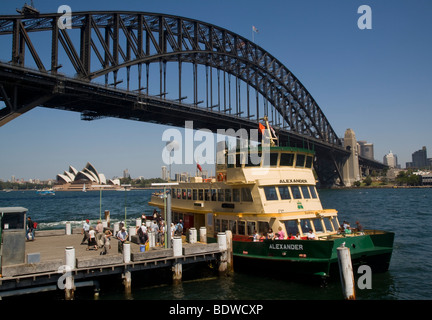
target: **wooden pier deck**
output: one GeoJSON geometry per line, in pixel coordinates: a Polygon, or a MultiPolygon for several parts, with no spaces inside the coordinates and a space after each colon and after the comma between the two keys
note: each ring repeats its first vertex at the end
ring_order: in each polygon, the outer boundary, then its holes
{"type": "MultiPolygon", "coordinates": [[[[76,286],[81,281],[97,280],[98,277],[107,275],[120,274],[130,281],[128,285],[124,283],[126,288],[130,286],[131,274],[136,271],[143,271],[156,268],[171,267],[173,271],[173,281],[181,280],[182,265],[196,262],[214,260],[219,263],[222,257],[226,257],[226,249],[220,249],[219,243],[188,243],[183,239],[181,246],[181,254],[175,254],[173,248],[154,247],[144,252],[140,252],[140,245],[132,241],[130,242],[130,260],[125,263],[123,253],[118,253],[118,240],[111,238],[111,249],[107,255],[100,255],[102,249],[94,250],[87,250],[87,244],[81,245],[82,235],[78,229],[74,229],[71,235],[66,235],[64,230],[46,231],[40,231],[36,232],[35,240],[26,242],[25,247],[26,263],[6,266],[2,266],[0,281],[0,298],[17,294],[36,292],[46,287],[54,288],[65,274],[66,256],[66,247],[73,247],[75,252],[75,267],[69,274],[76,286]],[[27,263],[27,259],[33,259],[37,258],[35,263],[27,263]]],[[[70,297],[70,292],[66,297],[70,297]]]]}

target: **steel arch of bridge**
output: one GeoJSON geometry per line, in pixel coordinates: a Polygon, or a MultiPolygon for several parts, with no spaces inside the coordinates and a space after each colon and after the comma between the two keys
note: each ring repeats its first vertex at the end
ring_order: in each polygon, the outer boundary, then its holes
{"type": "MultiPolygon", "coordinates": [[[[78,46],[70,34],[71,30],[59,28],[58,20],[63,18],[61,14],[41,14],[34,16],[0,16],[0,35],[12,35],[11,63],[16,66],[25,67],[27,63],[26,48],[39,71],[55,75],[58,71],[60,64],[70,63],[78,79],[91,81],[104,76],[106,86],[111,80],[115,87],[118,83],[117,74],[121,69],[127,69],[127,89],[129,89],[131,67],[138,66],[138,89],[140,93],[149,94],[148,72],[142,77],[147,79],[147,88],[142,89],[141,69],[145,66],[147,71],[150,63],[160,63],[160,97],[166,97],[166,62],[174,62],[178,64],[179,87],[177,100],[182,102],[182,64],[187,62],[193,64],[193,104],[198,106],[198,81],[197,65],[205,65],[211,72],[215,69],[234,76],[236,81],[241,80],[246,84],[247,102],[245,107],[236,101],[236,107],[222,104],[220,91],[216,94],[212,85],[206,89],[211,91],[209,95],[218,95],[217,105],[212,104],[204,107],[238,117],[259,120],[266,112],[274,126],[286,131],[313,138],[335,146],[341,146],[340,141],[321,109],[308,91],[294,75],[279,60],[251,41],[228,30],[200,21],[171,15],[137,12],[81,12],[72,14],[72,28],[80,31],[78,46]],[[30,36],[32,32],[51,31],[51,58],[48,65],[44,64],[40,53],[30,36]],[[249,91],[250,87],[256,91],[256,110],[251,110],[249,91]],[[59,61],[60,45],[68,57],[68,61],[59,61]],[[263,111],[259,110],[258,93],[265,99],[263,111]]],[[[240,88],[236,82],[235,93],[240,88]]],[[[224,74],[223,79],[224,88],[226,79],[224,74]]]]}

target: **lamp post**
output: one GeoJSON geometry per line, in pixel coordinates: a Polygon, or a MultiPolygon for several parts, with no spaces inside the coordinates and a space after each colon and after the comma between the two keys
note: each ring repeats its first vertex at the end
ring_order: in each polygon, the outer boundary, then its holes
{"type": "Polygon", "coordinates": [[[108,185],[92,185],[92,188],[98,188],[96,187],[100,188],[100,215],[99,220],[103,219],[101,218],[102,204],[102,189],[106,187],[111,187],[108,185]]]}
{"type": "Polygon", "coordinates": [[[124,217],[125,229],[127,226],[127,221],[126,223],[127,215],[127,190],[128,192],[127,187],[131,187],[131,184],[125,184],[120,186],[124,187],[125,197],[125,219],[124,217]]]}
{"type": "Polygon", "coordinates": [[[172,220],[171,209],[171,194],[170,189],[168,193],[166,192],[166,188],[167,186],[171,186],[178,185],[177,181],[174,183],[153,183],[150,185],[155,186],[163,186],[164,188],[164,211],[166,224],[165,241],[165,248],[171,248],[171,224],[172,220]]]}

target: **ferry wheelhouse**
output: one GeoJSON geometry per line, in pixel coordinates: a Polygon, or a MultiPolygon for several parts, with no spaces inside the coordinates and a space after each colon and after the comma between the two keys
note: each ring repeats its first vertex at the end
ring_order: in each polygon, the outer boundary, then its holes
{"type": "MultiPolygon", "coordinates": [[[[216,241],[218,232],[232,230],[233,242],[234,268],[245,264],[250,268],[258,267],[262,263],[273,272],[277,270],[291,274],[310,274],[325,276],[335,273],[333,269],[338,267],[336,248],[343,244],[349,248],[354,266],[364,264],[370,266],[373,272],[388,270],[392,252],[394,233],[377,230],[352,230],[351,233],[342,232],[336,209],[323,209],[316,187],[316,180],[313,169],[314,152],[308,149],[272,146],[266,157],[259,155],[263,160],[255,165],[253,161],[245,161],[244,157],[254,156],[250,152],[246,153],[239,151],[225,154],[226,159],[225,164],[216,164],[216,179],[203,179],[199,177],[193,177],[190,182],[181,182],[170,189],[172,198],[171,206],[173,222],[182,219],[184,223],[184,229],[206,227],[208,241],[216,241]],[[281,232],[282,236],[270,237],[281,232]],[[316,237],[311,241],[310,233],[316,237]]],[[[155,193],[149,204],[164,210],[164,198],[155,193]]],[[[255,151],[260,154],[261,149],[255,151]]]]}

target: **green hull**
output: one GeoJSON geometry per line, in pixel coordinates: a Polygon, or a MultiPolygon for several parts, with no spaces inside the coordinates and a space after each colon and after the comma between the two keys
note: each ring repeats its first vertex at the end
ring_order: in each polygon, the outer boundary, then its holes
{"type": "Polygon", "coordinates": [[[361,265],[366,265],[370,266],[373,272],[383,272],[388,270],[392,253],[394,233],[390,232],[375,231],[370,231],[363,235],[340,237],[330,237],[326,240],[265,240],[261,242],[241,241],[233,240],[234,268],[240,267],[255,268],[265,267],[265,270],[270,270],[274,272],[280,271],[286,274],[295,275],[299,274],[307,275],[334,276],[338,269],[337,247],[340,247],[344,242],[346,247],[350,248],[353,267],[355,269],[361,265]]]}

